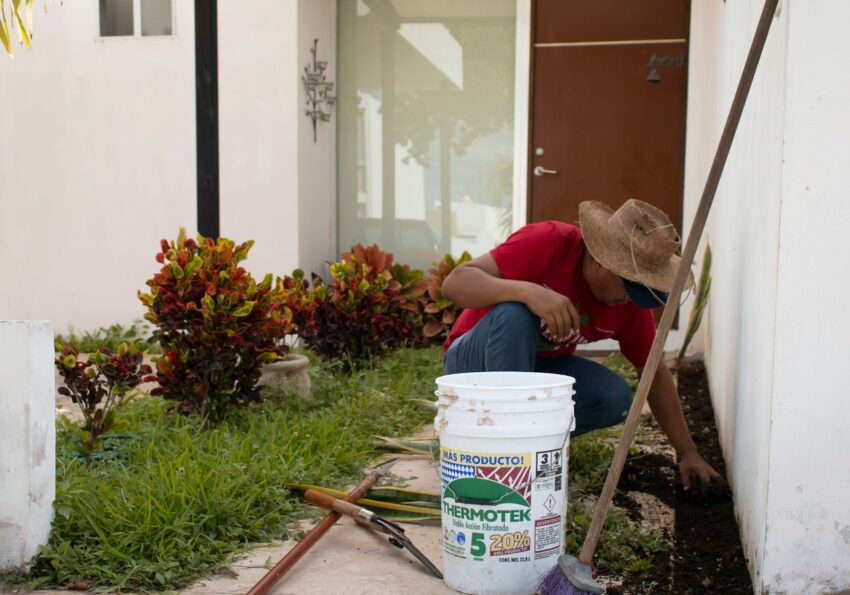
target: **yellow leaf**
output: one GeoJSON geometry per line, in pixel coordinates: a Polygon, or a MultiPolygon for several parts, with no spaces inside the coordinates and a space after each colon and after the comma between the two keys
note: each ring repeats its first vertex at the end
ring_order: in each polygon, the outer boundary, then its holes
{"type": "Polygon", "coordinates": [[[5,16],[5,11],[0,6],[0,41],[3,45],[7,53],[11,57],[13,57],[13,52],[10,40],[7,22],[5,16]]]}
{"type": "Polygon", "coordinates": [[[28,49],[31,49],[31,45],[29,37],[29,33],[22,17],[21,16],[21,0],[13,0],[13,15],[15,23],[17,26],[19,41],[27,46],[28,49]]]}
{"type": "Polygon", "coordinates": [[[244,317],[249,315],[253,309],[256,302],[254,301],[246,301],[242,306],[235,310],[232,314],[236,317],[244,317]]]}
{"type": "Polygon", "coordinates": [[[201,302],[204,312],[211,316],[215,314],[215,301],[209,295],[205,295],[201,300],[201,302]]]}

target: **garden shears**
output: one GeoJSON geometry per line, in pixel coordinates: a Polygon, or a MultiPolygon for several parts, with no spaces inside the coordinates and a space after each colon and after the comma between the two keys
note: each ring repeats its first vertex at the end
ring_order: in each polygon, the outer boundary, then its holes
{"type": "Polygon", "coordinates": [[[437,567],[417,548],[413,544],[406,535],[403,528],[397,524],[381,517],[369,510],[352,503],[341,500],[315,490],[306,490],[305,499],[309,502],[316,505],[351,517],[360,525],[379,532],[389,535],[389,543],[401,549],[405,549],[413,555],[430,573],[438,578],[442,579],[443,575],[437,567]]]}

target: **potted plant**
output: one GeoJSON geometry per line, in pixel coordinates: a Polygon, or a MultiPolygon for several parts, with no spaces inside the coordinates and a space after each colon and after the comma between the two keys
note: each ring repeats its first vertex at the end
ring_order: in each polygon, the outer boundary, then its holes
{"type": "Polygon", "coordinates": [[[263,386],[280,388],[294,386],[299,397],[308,398],[311,394],[311,383],[307,369],[309,365],[309,358],[304,355],[290,352],[280,360],[265,364],[262,369],[259,385],[263,386]]]}

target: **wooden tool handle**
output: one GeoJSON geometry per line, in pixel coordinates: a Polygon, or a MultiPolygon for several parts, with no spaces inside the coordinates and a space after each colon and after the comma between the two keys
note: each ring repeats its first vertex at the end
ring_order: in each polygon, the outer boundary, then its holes
{"type": "Polygon", "coordinates": [[[312,504],[352,517],[357,521],[364,521],[368,523],[373,516],[371,512],[355,504],[347,502],[321,492],[310,489],[305,492],[305,499],[312,504]]]}
{"type": "MultiPolygon", "coordinates": [[[[264,576],[257,583],[246,595],[267,595],[274,586],[295,564],[339,519],[339,513],[331,511],[327,514],[323,520],[318,524],[299,542],[264,576]]],[[[397,459],[390,459],[369,473],[346,497],[346,501],[355,501],[364,496],[377,481],[388,473],[390,469],[397,459]]]]}
{"type": "Polygon", "coordinates": [[[742,73],[702,196],[682,254],[678,270],[665,307],[628,416],[592,521],[579,556],[581,562],[589,564],[595,549],[617,484],[639,421],[641,411],[663,355],[664,344],[674,319],[684,285],[689,273],[721,176],[755,73],[779,0],[766,0],[742,73]]]}

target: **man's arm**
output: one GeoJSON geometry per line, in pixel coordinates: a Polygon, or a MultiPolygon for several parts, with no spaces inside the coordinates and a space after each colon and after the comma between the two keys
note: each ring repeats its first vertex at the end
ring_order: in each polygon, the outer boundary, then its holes
{"type": "Polygon", "coordinates": [[[441,290],[442,295],[464,308],[482,308],[505,302],[517,302],[525,304],[533,313],[545,321],[556,338],[567,338],[571,329],[577,331],[579,327],[579,316],[574,306],[568,298],[542,285],[527,281],[504,279],[494,259],[489,252],[454,269],[444,281],[441,290]]]}
{"type": "Polygon", "coordinates": [[[694,478],[698,479],[704,484],[710,484],[715,481],[722,482],[722,478],[700,455],[697,448],[690,435],[683,413],[675,384],[672,376],[666,365],[662,361],[657,370],[648,395],[648,402],[654,416],[676,450],[682,484],[688,489],[694,478]]]}

